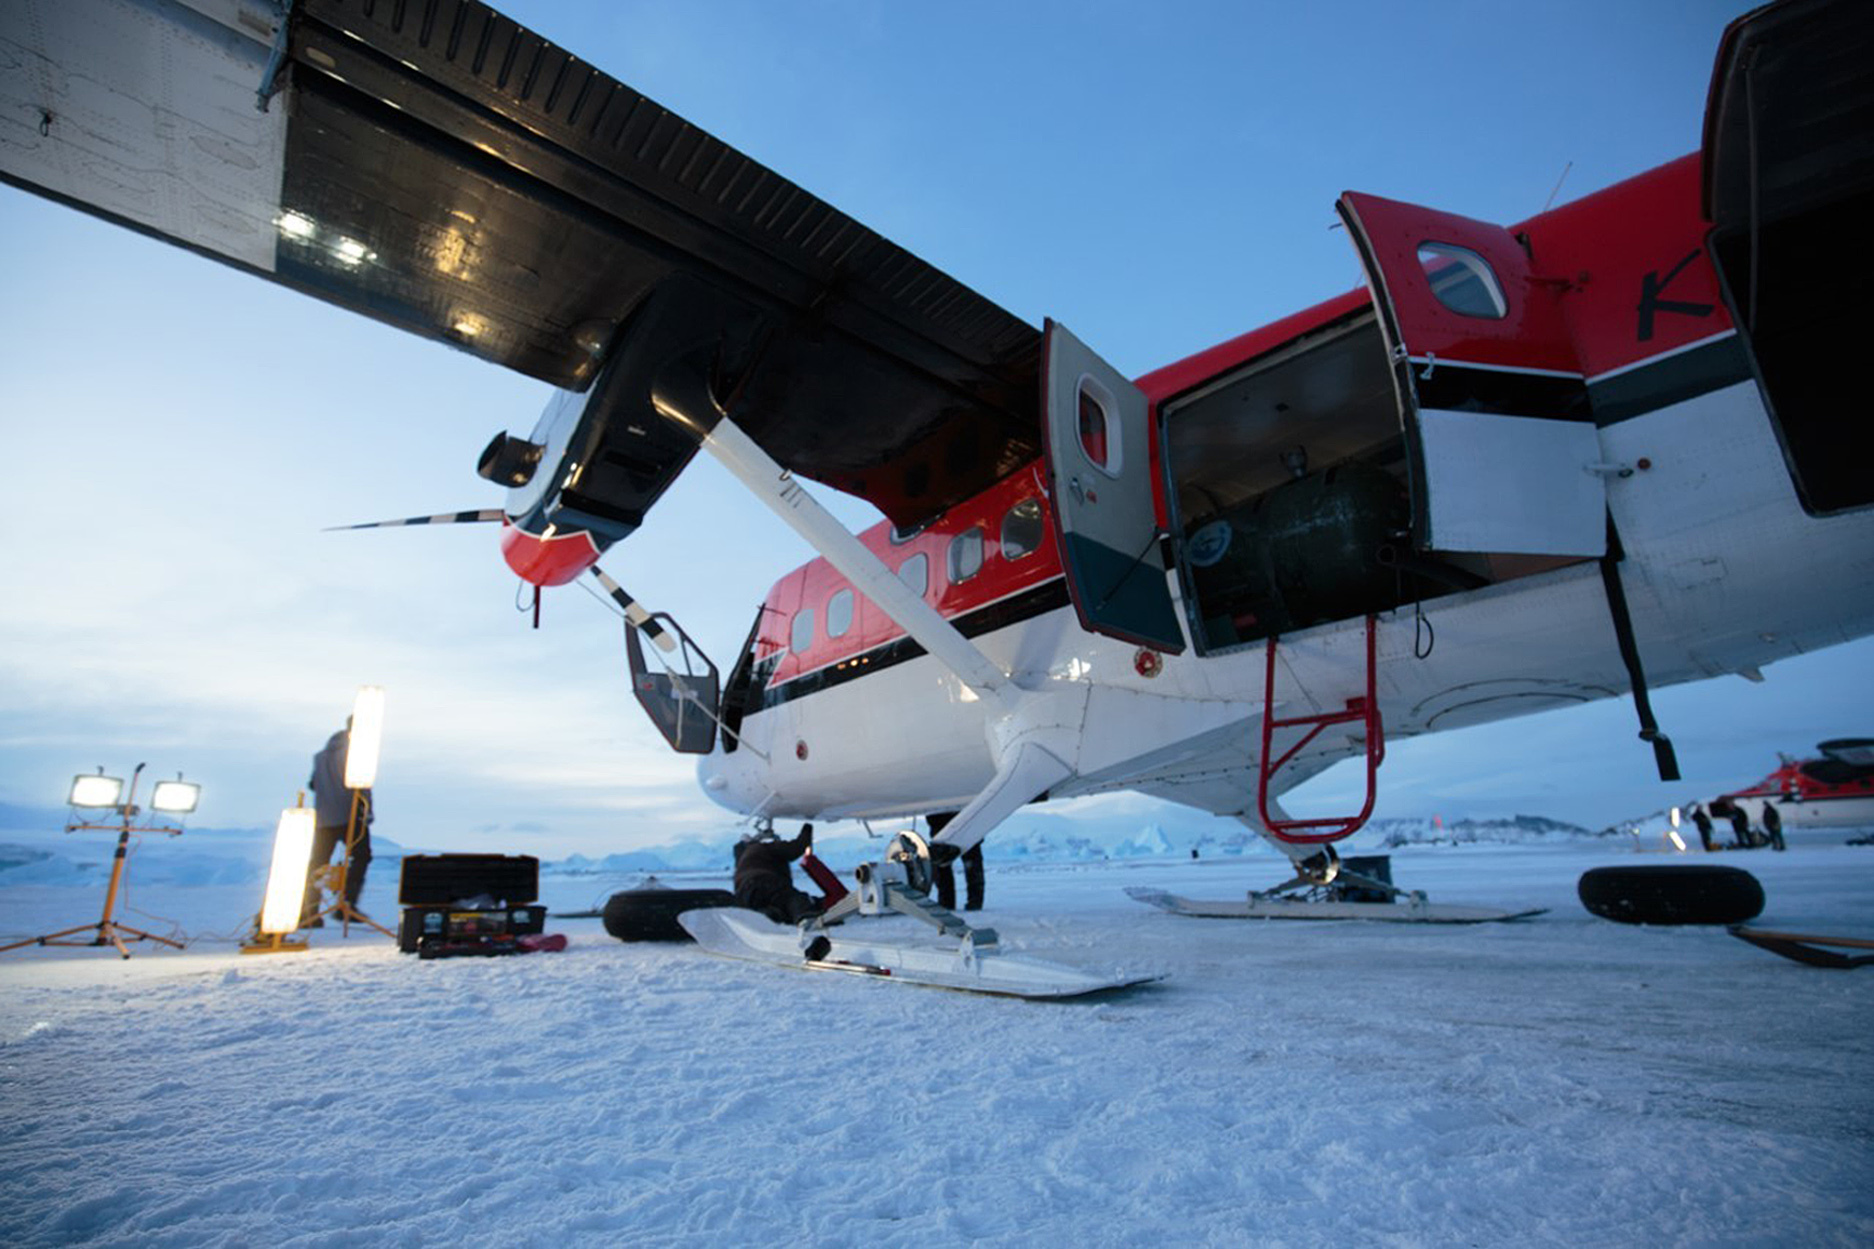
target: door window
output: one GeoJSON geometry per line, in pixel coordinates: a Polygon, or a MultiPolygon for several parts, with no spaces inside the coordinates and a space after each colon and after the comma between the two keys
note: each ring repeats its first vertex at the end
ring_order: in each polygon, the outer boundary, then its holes
{"type": "Polygon", "coordinates": [[[1461,315],[1486,319],[1503,319],[1507,314],[1507,302],[1497,278],[1487,260],[1475,251],[1451,244],[1427,241],[1418,245],[1417,256],[1433,294],[1446,308],[1461,315]]]}
{"type": "Polygon", "coordinates": [[[1120,470],[1121,445],[1114,413],[1116,407],[1091,378],[1083,378],[1080,384],[1078,400],[1078,432],[1081,451],[1090,464],[1109,476],[1117,476],[1120,470]]]}

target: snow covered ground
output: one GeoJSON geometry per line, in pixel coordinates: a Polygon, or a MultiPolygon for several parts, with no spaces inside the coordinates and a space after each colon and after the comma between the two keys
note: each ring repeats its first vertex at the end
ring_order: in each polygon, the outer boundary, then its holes
{"type": "MultiPolygon", "coordinates": [[[[1394,852],[1394,878],[1443,900],[1554,908],[1536,921],[1474,929],[1188,920],[1148,910],[1120,892],[1134,883],[1216,898],[1274,882],[1273,857],[991,867],[988,914],[1011,947],[1073,963],[1164,970],[1165,982],[1103,998],[1051,1004],[992,999],[714,960],[689,947],[623,946],[591,920],[554,921],[573,941],[564,954],[419,962],[377,937],[320,933],[310,954],[253,958],[211,941],[123,961],[95,950],[24,950],[0,957],[0,1244],[26,1245],[627,1244],[639,1245],[1874,1244],[1874,973],[1805,969],[1708,929],[1631,929],[1589,917],[1573,896],[1579,872],[1605,862],[1644,862],[1614,842],[1519,846],[1412,847],[1394,852]]],[[[1866,935],[1874,928],[1874,847],[1810,846],[1721,857],[1764,882],[1766,926],[1866,935]]],[[[131,901],[195,931],[232,927],[258,900],[252,881],[137,886],[131,901]]],[[[24,934],[95,920],[101,888],[22,883],[0,888],[0,931],[24,934]]],[[[547,876],[546,902],[579,908],[634,880],[547,876]]],[[[366,892],[367,911],[394,916],[388,871],[366,892]]]]}

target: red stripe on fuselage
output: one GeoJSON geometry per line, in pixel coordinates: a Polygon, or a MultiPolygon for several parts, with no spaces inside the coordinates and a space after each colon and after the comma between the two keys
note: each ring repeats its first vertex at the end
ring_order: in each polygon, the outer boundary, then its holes
{"type": "MultiPolygon", "coordinates": [[[[895,572],[920,554],[927,562],[927,599],[945,618],[955,618],[1061,575],[1061,562],[1048,516],[1038,463],[1012,474],[980,495],[953,508],[916,535],[894,544],[889,523],[881,523],[859,534],[861,542],[895,572]],[[1004,556],[1001,543],[1002,523],[1013,507],[1031,498],[1042,506],[1040,547],[1012,561],[1004,556]],[[962,583],[952,584],[947,574],[950,544],[975,526],[983,530],[982,569],[962,583]]],[[[768,684],[776,686],[808,672],[863,653],[903,636],[903,631],[880,609],[855,591],[852,628],[838,638],[827,636],[827,606],[832,597],[850,584],[823,559],[818,559],[778,580],[764,601],[768,610],[754,650],[758,658],[782,653],[768,684]],[[815,615],[812,644],[799,653],[789,650],[791,623],[804,606],[815,615]]]]}

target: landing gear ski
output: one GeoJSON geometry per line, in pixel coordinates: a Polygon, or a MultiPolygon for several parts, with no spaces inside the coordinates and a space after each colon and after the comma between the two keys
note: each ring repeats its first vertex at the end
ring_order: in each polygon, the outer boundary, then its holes
{"type": "Polygon", "coordinates": [[[679,922],[704,949],[714,954],[804,970],[845,973],[922,986],[1021,998],[1065,998],[1120,989],[1161,979],[1153,973],[1099,973],[1027,956],[1003,953],[995,930],[975,927],[917,892],[918,885],[929,888],[929,848],[914,834],[900,834],[884,861],[861,864],[856,873],[858,886],[819,917],[796,926],[782,925],[757,912],[736,908],[692,910],[680,916],[679,922]],[[907,916],[936,930],[936,938],[920,940],[903,934],[831,927],[850,917],[880,917],[892,914],[907,916]]]}
{"type": "Polygon", "coordinates": [[[1481,906],[1433,903],[1421,892],[1400,890],[1391,883],[1388,856],[1366,856],[1343,861],[1325,846],[1323,852],[1296,864],[1296,877],[1265,891],[1251,891],[1243,901],[1199,901],[1151,888],[1131,887],[1124,892],[1134,899],[1173,914],[1202,918],[1356,920],[1402,923],[1467,924],[1520,920],[1545,913],[1547,908],[1513,911],[1481,906]]]}

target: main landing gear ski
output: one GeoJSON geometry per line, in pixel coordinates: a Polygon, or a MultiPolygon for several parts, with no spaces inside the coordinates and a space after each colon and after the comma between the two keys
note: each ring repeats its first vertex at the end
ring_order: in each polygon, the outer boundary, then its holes
{"type": "Polygon", "coordinates": [[[1158,974],[1098,973],[1026,956],[1003,953],[994,929],[974,927],[918,892],[929,887],[929,849],[915,833],[896,837],[885,861],[861,864],[855,873],[859,887],[838,900],[821,916],[796,927],[780,924],[759,913],[734,907],[685,911],[677,921],[700,945],[712,954],[807,970],[841,972],[909,984],[1023,998],[1065,998],[1119,989],[1160,979],[1158,974]],[[848,933],[831,928],[850,916],[882,916],[890,914],[909,916],[937,930],[938,940],[917,940],[890,933],[848,933]]]}
{"type": "Polygon", "coordinates": [[[1433,903],[1421,892],[1400,890],[1391,883],[1388,856],[1368,856],[1342,861],[1326,846],[1322,852],[1296,864],[1296,877],[1266,891],[1251,891],[1243,901],[1197,901],[1152,888],[1130,887],[1124,891],[1134,899],[1173,914],[1204,918],[1354,920],[1406,923],[1469,924],[1518,920],[1544,914],[1546,907],[1514,912],[1491,907],[1433,903]]]}

